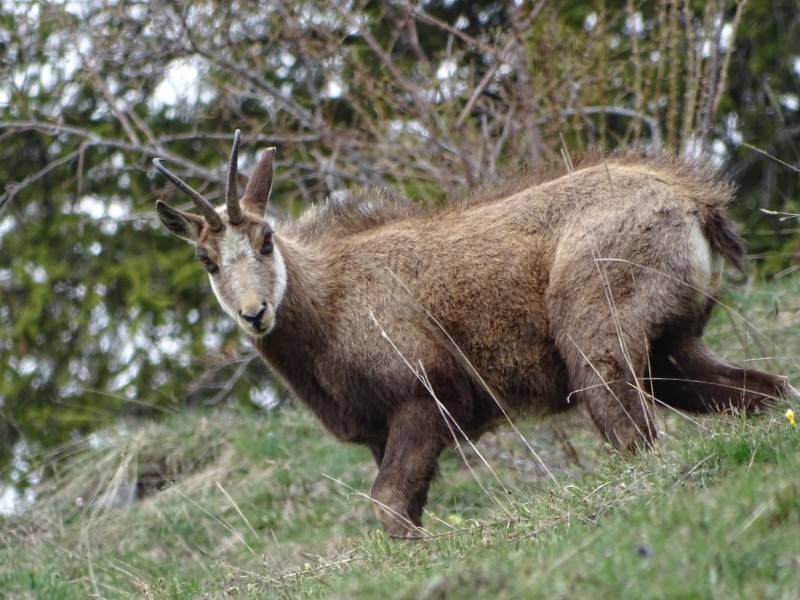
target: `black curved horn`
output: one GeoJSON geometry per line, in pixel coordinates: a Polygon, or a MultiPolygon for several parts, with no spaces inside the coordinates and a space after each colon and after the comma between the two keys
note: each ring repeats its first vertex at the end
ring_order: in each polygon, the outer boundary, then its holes
{"type": "Polygon", "coordinates": [[[242,222],[243,218],[238,196],[236,177],[237,177],[238,150],[241,133],[238,128],[234,134],[234,139],[229,162],[226,189],[226,202],[228,217],[231,224],[238,224],[242,222]]]}
{"type": "Polygon", "coordinates": [[[175,186],[189,196],[208,223],[212,231],[220,231],[223,227],[223,223],[219,215],[213,205],[198,192],[164,166],[161,158],[154,158],[152,162],[156,169],[169,179],[175,186]]]}

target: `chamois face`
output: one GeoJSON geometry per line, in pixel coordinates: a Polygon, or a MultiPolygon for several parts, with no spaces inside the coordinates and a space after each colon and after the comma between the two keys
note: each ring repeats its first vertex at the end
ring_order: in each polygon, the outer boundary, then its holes
{"type": "Polygon", "coordinates": [[[274,239],[272,225],[266,220],[266,211],[272,184],[274,148],[266,149],[249,181],[240,201],[236,189],[236,167],[240,134],[237,129],[229,163],[225,207],[217,209],[196,191],[161,164],[159,159],[153,160],[156,168],[191,198],[203,216],[182,212],[158,200],[156,207],[160,220],[171,232],[193,244],[198,258],[208,273],[212,289],[220,304],[245,333],[253,337],[264,336],[274,329],[276,311],[283,298],[286,287],[286,267],[281,253],[279,240],[274,239]]]}
{"type": "Polygon", "coordinates": [[[196,255],[207,271],[212,289],[223,310],[231,316],[245,333],[254,337],[260,337],[269,333],[274,328],[276,311],[282,300],[286,287],[286,271],[278,240],[274,239],[272,227],[265,219],[251,217],[245,213],[243,222],[232,226],[223,213],[224,230],[217,234],[210,234],[196,243],[196,255]]]}

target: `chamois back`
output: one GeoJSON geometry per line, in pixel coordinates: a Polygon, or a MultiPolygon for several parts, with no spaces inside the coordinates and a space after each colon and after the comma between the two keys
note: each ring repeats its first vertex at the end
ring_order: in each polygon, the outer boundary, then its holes
{"type": "Polygon", "coordinates": [[[475,190],[455,190],[444,203],[426,205],[410,200],[395,188],[366,186],[352,191],[336,191],[323,201],[308,208],[297,221],[284,224],[290,233],[305,241],[352,235],[407,219],[420,218],[435,218],[446,213],[494,203],[539,186],[552,183],[560,178],[592,169],[605,169],[611,182],[610,188],[584,190],[585,196],[614,194],[611,172],[620,166],[668,184],[700,211],[699,217],[704,233],[713,247],[743,272],[744,244],[735,229],[730,226],[727,210],[736,190],[707,159],[694,159],[665,153],[653,157],[630,151],[607,154],[596,150],[574,157],[571,174],[561,160],[547,160],[514,176],[502,176],[482,184],[475,190]]]}

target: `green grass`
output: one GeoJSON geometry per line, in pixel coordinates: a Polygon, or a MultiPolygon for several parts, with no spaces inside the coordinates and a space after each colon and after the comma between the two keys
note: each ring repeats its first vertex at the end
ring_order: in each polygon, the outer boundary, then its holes
{"type": "MultiPolygon", "coordinates": [[[[656,450],[631,458],[619,457],[601,444],[578,412],[552,423],[519,423],[557,479],[555,484],[538,469],[525,447],[508,432],[487,435],[477,447],[496,473],[496,478],[468,448],[466,458],[481,486],[455,451],[444,455],[441,478],[432,490],[424,523],[432,536],[414,543],[389,539],[380,532],[363,492],[368,492],[375,470],[367,450],[331,441],[304,410],[285,410],[263,416],[239,413],[184,414],[161,423],[133,423],[72,444],[42,460],[50,474],[39,488],[39,501],[22,515],[0,518],[0,594],[15,598],[157,598],[236,597],[361,598],[800,598],[800,430],[790,428],[782,413],[791,405],[800,414],[800,402],[794,399],[759,418],[681,416],[663,411],[660,428],[664,434],[656,450]],[[124,507],[115,505],[138,483],[137,501],[124,507]]],[[[706,339],[731,359],[778,358],[756,363],[796,376],[795,357],[799,357],[800,283],[789,282],[738,292],[728,300],[753,326],[718,311],[706,339]]]]}

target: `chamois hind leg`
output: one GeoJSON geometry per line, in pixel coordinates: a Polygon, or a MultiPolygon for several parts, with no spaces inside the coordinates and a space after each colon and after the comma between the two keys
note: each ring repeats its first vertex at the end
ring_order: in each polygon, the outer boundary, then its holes
{"type": "Polygon", "coordinates": [[[570,402],[578,401],[584,405],[597,428],[605,439],[618,449],[633,452],[639,447],[651,445],[657,436],[653,410],[646,393],[640,383],[645,371],[647,354],[644,331],[639,328],[634,332],[628,331],[619,337],[611,323],[595,323],[591,328],[580,322],[557,337],[556,345],[566,364],[571,398],[570,402]]]}
{"type": "Polygon", "coordinates": [[[374,483],[371,495],[375,503],[376,514],[387,532],[396,537],[415,537],[417,528],[421,526],[421,517],[430,483],[436,472],[438,457],[443,448],[441,432],[441,418],[432,399],[425,398],[405,403],[397,408],[390,419],[388,437],[377,477],[374,483]]]}
{"type": "Polygon", "coordinates": [[[571,403],[576,400],[583,404],[602,435],[618,449],[634,451],[639,447],[651,445],[657,436],[652,400],[643,381],[648,371],[649,344],[662,327],[679,315],[694,318],[703,311],[703,303],[696,290],[683,282],[691,279],[695,257],[685,238],[685,227],[668,228],[671,237],[661,241],[671,252],[650,253],[647,268],[640,268],[635,262],[612,257],[639,256],[653,237],[633,223],[630,231],[595,232],[587,227],[562,240],[555,259],[546,300],[552,337],[566,368],[571,403]],[[596,247],[592,247],[587,229],[591,231],[596,247]]]}
{"type": "Polygon", "coordinates": [[[588,274],[584,266],[585,276],[575,285],[575,269],[562,280],[552,280],[548,298],[550,323],[556,347],[566,366],[570,403],[580,403],[585,407],[602,436],[616,448],[633,452],[639,447],[651,445],[657,436],[652,404],[641,382],[647,369],[649,331],[657,320],[658,304],[647,296],[650,285],[640,288],[615,269],[612,278],[602,280],[597,271],[588,274]]]}
{"type": "Polygon", "coordinates": [[[787,378],[770,374],[754,369],[742,368],[729,364],[719,358],[697,337],[687,337],[672,341],[658,341],[654,346],[651,359],[652,385],[654,394],[659,400],[676,408],[698,412],[720,412],[739,410],[749,413],[756,413],[785,394],[787,387],[787,378]]]}

